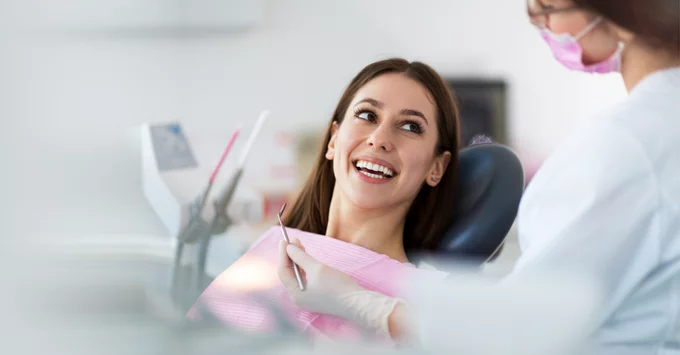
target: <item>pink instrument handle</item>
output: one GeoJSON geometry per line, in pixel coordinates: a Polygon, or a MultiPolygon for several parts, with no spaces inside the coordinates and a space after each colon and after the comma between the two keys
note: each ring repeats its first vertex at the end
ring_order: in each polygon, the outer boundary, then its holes
{"type": "Polygon", "coordinates": [[[217,165],[213,171],[210,177],[209,182],[211,184],[213,183],[226,158],[240,133],[241,128],[239,127],[233,134],[219,161],[217,165]]]}

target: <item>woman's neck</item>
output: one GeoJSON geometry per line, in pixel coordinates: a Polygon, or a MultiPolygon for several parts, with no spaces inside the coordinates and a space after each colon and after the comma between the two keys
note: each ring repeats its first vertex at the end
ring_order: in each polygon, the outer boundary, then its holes
{"type": "Polygon", "coordinates": [[[680,58],[678,53],[671,54],[660,51],[656,51],[644,46],[637,44],[630,44],[624,51],[622,61],[622,69],[621,73],[627,90],[629,92],[648,75],[658,71],[675,67],[680,66],[680,58]]]}
{"type": "Polygon", "coordinates": [[[328,224],[326,232],[326,236],[364,247],[377,253],[386,255],[393,259],[403,262],[408,262],[403,245],[403,234],[405,219],[409,205],[384,209],[374,209],[368,210],[359,208],[343,197],[342,192],[338,190],[336,185],[330,205],[328,224]]]}

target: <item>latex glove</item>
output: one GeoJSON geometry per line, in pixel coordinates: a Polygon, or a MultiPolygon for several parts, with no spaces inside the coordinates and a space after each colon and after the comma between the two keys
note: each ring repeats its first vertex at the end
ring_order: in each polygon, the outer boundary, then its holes
{"type": "Polygon", "coordinates": [[[377,292],[366,290],[357,283],[349,276],[318,261],[306,253],[299,240],[295,240],[291,245],[281,240],[279,247],[278,275],[295,305],[308,311],[341,317],[355,322],[366,328],[375,330],[385,336],[390,337],[388,318],[396,306],[401,300],[392,298],[377,292]],[[297,264],[303,277],[304,291],[299,288],[294,272],[292,261],[297,264]]]}

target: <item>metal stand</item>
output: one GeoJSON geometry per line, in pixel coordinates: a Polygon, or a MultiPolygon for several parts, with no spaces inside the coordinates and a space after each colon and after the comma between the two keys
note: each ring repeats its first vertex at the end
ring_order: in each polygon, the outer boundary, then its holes
{"type": "Polygon", "coordinates": [[[210,242],[213,236],[224,234],[235,222],[227,216],[227,208],[232,199],[242,175],[244,169],[239,169],[235,173],[226,189],[219,200],[214,203],[215,215],[209,223],[202,219],[201,215],[209,194],[208,188],[203,195],[192,207],[190,220],[186,227],[178,237],[178,241],[175,252],[171,289],[171,295],[175,303],[179,304],[186,311],[203,290],[205,282],[205,268],[210,242]],[[196,265],[187,283],[182,280],[182,262],[185,246],[197,244],[196,265]]]}
{"type": "Polygon", "coordinates": [[[201,215],[209,196],[213,180],[211,179],[202,196],[191,208],[191,217],[187,226],[179,235],[176,249],[171,290],[171,295],[175,301],[180,303],[183,308],[188,308],[203,290],[206,258],[212,236],[222,234],[235,223],[227,216],[227,208],[232,199],[237,186],[241,178],[249,152],[262,126],[270,113],[266,110],[261,112],[253,131],[246,144],[237,164],[237,168],[225,190],[214,204],[215,215],[210,223],[203,220],[201,215]],[[185,245],[198,243],[197,258],[196,266],[193,277],[188,281],[189,287],[181,289],[182,282],[180,282],[181,272],[181,261],[185,245]]]}

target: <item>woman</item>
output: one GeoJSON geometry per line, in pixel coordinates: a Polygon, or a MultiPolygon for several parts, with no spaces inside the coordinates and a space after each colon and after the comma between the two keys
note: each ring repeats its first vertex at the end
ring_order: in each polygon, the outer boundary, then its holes
{"type": "MultiPolygon", "coordinates": [[[[417,277],[442,277],[443,273],[430,270],[419,270],[409,263],[406,251],[433,249],[451,222],[449,212],[457,198],[455,194],[459,129],[456,105],[450,91],[440,76],[425,64],[397,59],[375,62],[362,70],[351,82],[337,105],[315,168],[297,200],[284,217],[289,236],[316,258],[338,270],[347,278],[343,290],[354,287],[365,298],[377,300],[375,311],[394,308],[401,293],[398,282],[417,277]]],[[[216,279],[200,297],[190,316],[196,318],[201,305],[224,323],[247,330],[275,330],[277,325],[270,310],[262,302],[281,310],[284,319],[303,332],[334,337],[361,335],[360,328],[372,328],[387,336],[387,319],[374,312],[362,312],[347,320],[332,316],[335,312],[325,308],[322,316],[309,303],[299,304],[311,309],[304,311],[293,305],[277,276],[277,261],[287,261],[280,228],[274,227],[255,243],[247,253],[216,279]]],[[[324,269],[304,268],[306,282],[324,279],[324,269]]],[[[294,287],[299,287],[292,273],[294,287]]]]}
{"type": "MultiPolygon", "coordinates": [[[[587,123],[572,134],[540,168],[525,193],[518,216],[518,234],[522,254],[511,277],[519,277],[533,271],[569,271],[595,279],[602,288],[604,299],[592,335],[592,344],[600,354],[659,354],[672,349],[680,352],[680,2],[675,0],[533,0],[529,2],[529,15],[559,62],[573,70],[592,73],[620,73],[630,95],[626,101],[603,116],[587,123]]],[[[356,287],[349,287],[344,291],[336,291],[348,281],[340,273],[332,273],[297,247],[287,246],[288,255],[306,270],[324,269],[326,277],[318,283],[310,282],[305,293],[289,287],[289,291],[298,304],[324,305],[333,310],[347,308],[342,314],[348,317],[374,306],[357,296],[350,303],[345,296],[330,295],[323,290],[334,287],[337,294],[357,295],[356,287]]],[[[393,310],[385,308],[390,324],[390,334],[398,340],[418,337],[408,326],[412,322],[406,305],[401,304],[393,310]]],[[[281,279],[287,286],[291,284],[289,264],[282,259],[281,279]]],[[[324,307],[316,307],[315,311],[324,312],[324,307]]]]}

